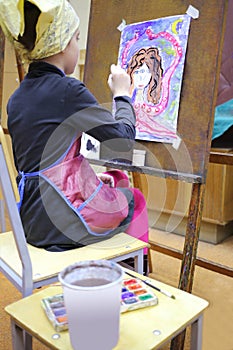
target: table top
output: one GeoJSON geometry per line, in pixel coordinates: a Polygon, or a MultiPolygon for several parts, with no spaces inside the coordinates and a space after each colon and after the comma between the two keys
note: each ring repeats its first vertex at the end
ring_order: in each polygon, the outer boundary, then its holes
{"type": "MultiPolygon", "coordinates": [[[[208,302],[198,297],[150,278],[150,282],[158,288],[166,290],[174,295],[175,299],[170,298],[153,289],[153,291],[157,296],[159,301],[158,305],[132,311],[121,314],[120,323],[120,338],[118,344],[113,350],[123,350],[127,349],[142,350],[157,349],[185,328],[199,317],[208,306],[208,302]]],[[[68,331],[64,331],[57,333],[49,321],[41,305],[41,299],[45,297],[51,296],[62,292],[61,286],[55,284],[7,306],[5,310],[17,324],[27,331],[33,336],[52,349],[73,350],[70,343],[68,331]]],[[[148,279],[148,278],[133,272],[134,276],[143,279],[148,279]]]]}

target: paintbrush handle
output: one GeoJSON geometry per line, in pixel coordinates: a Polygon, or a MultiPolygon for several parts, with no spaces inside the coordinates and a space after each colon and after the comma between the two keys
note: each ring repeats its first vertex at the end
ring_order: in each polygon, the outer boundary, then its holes
{"type": "Polygon", "coordinates": [[[175,296],[169,292],[165,290],[159,288],[155,286],[147,280],[143,280],[144,283],[160,292],[161,293],[167,296],[168,297],[173,298],[171,299],[175,299],[175,296]]]}
{"type": "Polygon", "coordinates": [[[143,282],[147,285],[163,294],[170,298],[175,299],[175,296],[167,291],[161,289],[152,284],[149,280],[144,280],[138,277],[133,274],[130,273],[124,269],[124,272],[128,275],[134,278],[138,278],[139,280],[143,282]]]}

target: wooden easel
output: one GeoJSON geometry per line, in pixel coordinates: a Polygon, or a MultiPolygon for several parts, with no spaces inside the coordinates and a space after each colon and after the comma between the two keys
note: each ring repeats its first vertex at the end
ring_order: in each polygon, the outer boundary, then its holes
{"type": "MultiPolygon", "coordinates": [[[[139,143],[149,151],[145,166],[141,168],[121,163],[116,164],[109,159],[115,158],[109,153],[102,153],[102,160],[95,163],[132,171],[136,185],[140,188],[140,173],[180,180],[192,183],[192,191],[190,201],[179,283],[179,288],[188,292],[192,291],[193,280],[204,198],[207,169],[210,153],[211,137],[218,86],[218,79],[220,72],[221,56],[223,44],[228,5],[228,1],[222,0],[208,0],[204,2],[200,0],[193,0],[192,5],[200,11],[200,17],[196,20],[192,20],[190,30],[181,95],[178,126],[178,132],[182,139],[181,145],[177,151],[170,145],[142,141],[139,143]],[[190,157],[191,169],[187,164],[187,153],[190,157]]],[[[103,0],[92,0],[91,6],[87,49],[84,78],[84,82],[97,98],[100,103],[111,102],[111,96],[106,83],[110,64],[117,62],[120,34],[117,28],[124,18],[127,24],[163,17],[184,14],[189,6],[189,1],[174,0],[146,1],[124,0],[118,1],[112,0],[107,3],[103,0]]],[[[183,349],[184,336],[175,339],[172,343],[171,349],[183,349]]]]}

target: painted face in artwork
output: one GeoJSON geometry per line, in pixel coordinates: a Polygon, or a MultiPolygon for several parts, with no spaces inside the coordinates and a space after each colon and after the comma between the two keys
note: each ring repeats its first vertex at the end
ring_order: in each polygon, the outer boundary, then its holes
{"type": "Polygon", "coordinates": [[[152,76],[146,63],[143,64],[143,65],[134,71],[133,75],[133,79],[135,88],[139,89],[143,89],[144,88],[148,85],[150,81],[152,76]]]}

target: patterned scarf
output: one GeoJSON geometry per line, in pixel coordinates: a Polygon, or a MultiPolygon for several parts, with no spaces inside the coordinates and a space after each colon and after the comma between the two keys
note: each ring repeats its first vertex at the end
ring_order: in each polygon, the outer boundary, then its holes
{"type": "Polygon", "coordinates": [[[25,0],[0,0],[0,25],[5,35],[14,45],[16,49],[24,60],[29,61],[36,60],[48,57],[60,52],[65,49],[74,34],[79,26],[79,18],[70,4],[65,0],[27,0],[32,4],[38,7],[41,13],[40,13],[36,27],[36,37],[35,46],[32,51],[28,51],[24,46],[17,41],[19,35],[23,35],[25,27],[24,14],[24,4],[25,0]]]}

